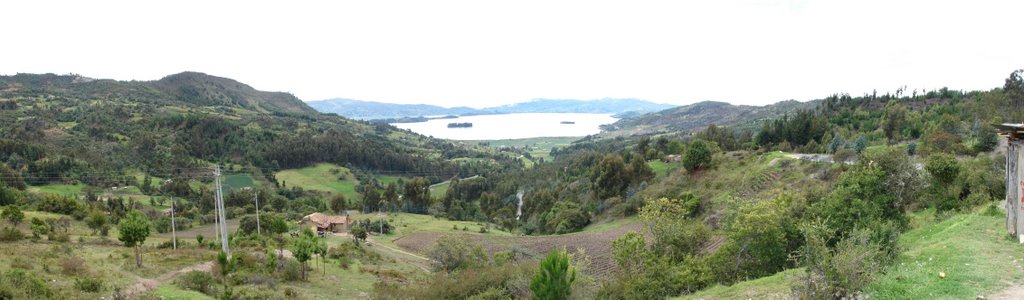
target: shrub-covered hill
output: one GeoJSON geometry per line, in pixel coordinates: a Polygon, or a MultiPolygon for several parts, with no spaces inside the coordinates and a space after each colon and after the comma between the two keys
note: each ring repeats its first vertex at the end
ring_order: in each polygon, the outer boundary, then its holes
{"type": "Polygon", "coordinates": [[[218,163],[265,171],[308,166],[315,163],[328,162],[369,171],[406,172],[420,174],[458,174],[471,167],[464,163],[457,164],[446,159],[467,156],[487,156],[444,141],[424,137],[381,124],[371,124],[332,115],[318,114],[298,99],[286,93],[263,92],[233,80],[189,71],[148,82],[96,80],[74,75],[24,74],[0,77],[0,160],[22,176],[30,185],[51,182],[80,182],[103,186],[121,183],[127,170],[141,170],[165,178],[181,171],[218,163]]]}

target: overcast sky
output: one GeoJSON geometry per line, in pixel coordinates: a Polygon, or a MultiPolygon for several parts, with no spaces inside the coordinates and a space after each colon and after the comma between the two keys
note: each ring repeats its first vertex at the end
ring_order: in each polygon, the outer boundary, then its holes
{"type": "Polygon", "coordinates": [[[74,73],[97,78],[152,80],[187,70],[236,79],[261,90],[291,92],[305,101],[338,97],[389,102],[481,107],[544,98],[582,99],[631,97],[678,105],[711,99],[740,104],[767,104],[787,99],[812,100],[843,91],[857,96],[874,90],[891,91],[905,85],[910,89],[947,87],[968,90],[997,88],[1013,69],[1024,68],[1023,1],[478,1],[162,1],[30,1],[5,2],[0,12],[0,74],[31,73],[74,73]]]}

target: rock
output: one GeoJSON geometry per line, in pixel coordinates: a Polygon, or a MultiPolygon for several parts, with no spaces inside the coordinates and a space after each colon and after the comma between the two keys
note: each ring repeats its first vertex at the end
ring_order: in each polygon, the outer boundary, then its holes
{"type": "Polygon", "coordinates": [[[944,279],[946,276],[947,275],[943,272],[939,272],[939,274],[938,274],[940,279],[944,279]]]}
{"type": "Polygon", "coordinates": [[[985,296],[981,295],[977,295],[979,296],[976,296],[976,300],[984,300],[986,299],[985,296]]]}

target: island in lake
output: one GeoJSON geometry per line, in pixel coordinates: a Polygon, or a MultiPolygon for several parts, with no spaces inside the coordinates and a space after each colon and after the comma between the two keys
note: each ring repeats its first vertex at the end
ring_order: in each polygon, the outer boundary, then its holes
{"type": "Polygon", "coordinates": [[[473,127],[473,123],[467,122],[463,122],[465,123],[448,123],[447,127],[450,128],[469,128],[473,127]]]}
{"type": "Polygon", "coordinates": [[[573,121],[561,121],[560,124],[575,124],[575,122],[573,121]]]}

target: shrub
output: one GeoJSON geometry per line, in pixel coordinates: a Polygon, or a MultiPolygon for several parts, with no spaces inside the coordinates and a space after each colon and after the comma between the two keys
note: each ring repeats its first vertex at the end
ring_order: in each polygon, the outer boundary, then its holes
{"type": "Polygon", "coordinates": [[[709,167],[711,163],[712,153],[707,141],[697,139],[690,143],[690,144],[687,148],[682,162],[684,167],[688,171],[692,172],[700,169],[709,167]]]}
{"type": "Polygon", "coordinates": [[[794,287],[795,297],[801,299],[859,299],[859,292],[873,280],[874,275],[881,271],[883,265],[888,262],[888,257],[880,245],[872,241],[870,230],[856,230],[838,243],[831,250],[828,246],[828,242],[832,237],[830,229],[822,222],[817,222],[806,225],[803,229],[805,237],[805,246],[800,252],[801,263],[807,268],[798,285],[794,287]]]}
{"type": "Polygon", "coordinates": [[[217,294],[215,282],[216,283],[215,279],[209,272],[197,271],[192,271],[180,276],[175,280],[175,284],[184,289],[196,291],[209,295],[215,295],[217,294]]]}
{"type": "Polygon", "coordinates": [[[10,242],[22,240],[24,238],[24,234],[20,231],[15,228],[11,227],[6,227],[0,230],[0,242],[10,242]]]}
{"type": "Polygon", "coordinates": [[[481,266],[487,263],[488,258],[482,247],[455,236],[446,235],[439,238],[427,255],[433,260],[435,270],[448,272],[473,267],[481,266]]]}
{"type": "Polygon", "coordinates": [[[576,278],[576,270],[570,266],[570,259],[568,254],[564,251],[553,250],[541,263],[540,268],[534,277],[530,285],[534,299],[568,299],[571,293],[572,285],[576,278]]]}
{"type": "Polygon", "coordinates": [[[88,269],[83,259],[76,257],[71,257],[69,258],[65,258],[61,260],[61,273],[68,276],[75,275],[82,275],[88,272],[88,269]]]}
{"type": "Polygon", "coordinates": [[[23,298],[36,299],[51,298],[53,294],[45,280],[40,278],[36,275],[16,268],[5,273],[0,278],[0,283],[7,286],[16,287],[11,292],[15,295],[14,299],[23,298]]]}
{"type": "Polygon", "coordinates": [[[102,291],[104,286],[104,283],[102,279],[95,277],[88,276],[84,277],[75,279],[74,286],[79,290],[85,292],[90,292],[94,293],[102,291]]]}
{"type": "Polygon", "coordinates": [[[296,261],[292,260],[288,260],[285,262],[285,266],[281,276],[284,281],[297,281],[302,280],[302,270],[303,266],[296,261]]]}

